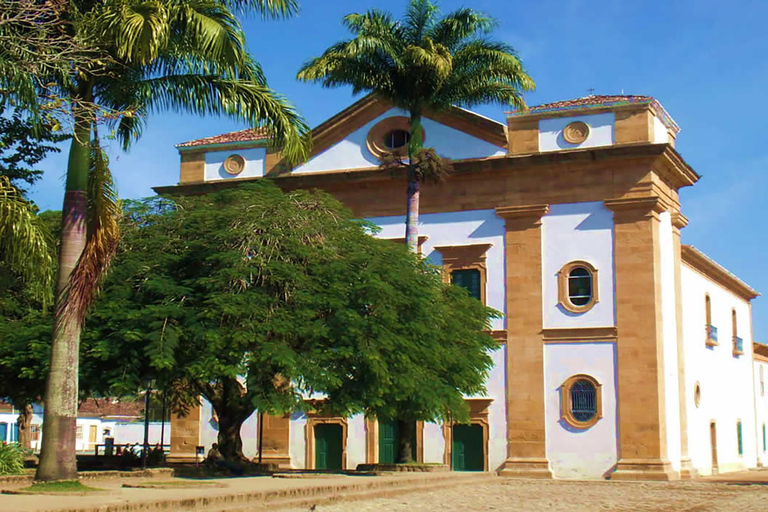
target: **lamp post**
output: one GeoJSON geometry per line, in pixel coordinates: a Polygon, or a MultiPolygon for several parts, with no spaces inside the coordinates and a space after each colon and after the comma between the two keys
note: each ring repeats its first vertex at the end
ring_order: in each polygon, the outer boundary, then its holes
{"type": "Polygon", "coordinates": [[[150,395],[154,384],[154,380],[148,379],[145,382],[146,386],[144,415],[145,413],[144,424],[144,439],[142,457],[142,468],[146,471],[147,465],[149,445],[149,413],[150,395]]]}

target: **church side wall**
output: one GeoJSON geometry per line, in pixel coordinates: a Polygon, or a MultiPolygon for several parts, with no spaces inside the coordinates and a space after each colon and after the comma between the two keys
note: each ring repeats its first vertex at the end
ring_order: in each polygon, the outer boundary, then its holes
{"type": "Polygon", "coordinates": [[[689,450],[693,465],[703,475],[712,474],[713,460],[713,447],[711,441],[711,423],[715,423],[716,452],[719,472],[737,471],[756,466],[757,456],[753,386],[752,339],[749,304],[688,265],[682,264],[684,338],[686,361],[686,391],[688,414],[689,450]],[[708,293],[711,301],[711,324],[717,328],[718,346],[706,347],[706,313],[705,298],[708,293]],[[732,312],[735,308],[738,334],[743,340],[744,355],[733,356],[732,312]],[[741,422],[742,455],[738,453],[737,423],[741,422]]]}
{"type": "Polygon", "coordinates": [[[768,393],[766,392],[768,387],[768,359],[756,359],[753,364],[754,370],[754,388],[756,419],[756,437],[758,466],[768,466],[768,393]]]}

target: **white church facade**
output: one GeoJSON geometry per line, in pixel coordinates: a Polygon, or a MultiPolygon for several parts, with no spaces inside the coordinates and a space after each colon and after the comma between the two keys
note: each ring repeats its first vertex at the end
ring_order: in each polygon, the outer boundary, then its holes
{"type": "MultiPolygon", "coordinates": [[[[759,293],[693,247],[682,244],[681,232],[688,222],[682,212],[678,189],[694,185],[699,177],[674,148],[679,128],[656,99],[640,96],[591,96],[510,113],[506,125],[459,108],[424,116],[425,145],[453,162],[454,170],[443,184],[422,184],[419,249],[426,258],[444,269],[446,280],[465,286],[480,300],[506,315],[494,322],[492,334],[502,347],[494,352],[487,397],[467,397],[472,413],[472,425],[416,424],[416,459],[425,463],[445,463],[457,470],[498,471],[502,474],[550,478],[677,479],[760,466],[766,459],[768,347],[754,344],[751,322],[751,302],[759,293]]],[[[271,178],[284,189],[317,188],[331,193],[361,217],[378,224],[381,238],[403,240],[406,184],[404,172],[381,169],[378,157],[402,144],[409,117],[385,102],[368,95],[313,130],[314,147],[308,162],[294,168],[285,167],[260,133],[247,130],[180,144],[181,170],[179,185],[155,188],[159,193],[198,194],[250,180],[271,178]]],[[[338,418],[298,413],[284,417],[265,417],[263,458],[286,467],[353,469],[361,463],[390,462],[396,432],[392,425],[361,417],[338,418]]],[[[172,458],[194,458],[195,446],[209,446],[216,438],[216,421],[208,403],[172,421],[172,458]]],[[[243,427],[244,452],[256,455],[257,413],[243,427]]]]}

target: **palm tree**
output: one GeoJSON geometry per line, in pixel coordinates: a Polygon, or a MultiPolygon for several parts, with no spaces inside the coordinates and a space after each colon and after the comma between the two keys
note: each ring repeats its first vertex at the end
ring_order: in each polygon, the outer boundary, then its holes
{"type": "Polygon", "coordinates": [[[402,19],[397,21],[388,13],[372,10],[362,14],[348,14],[343,22],[355,37],[335,44],[303,66],[298,75],[300,80],[320,82],[326,87],[352,86],[355,94],[362,91],[371,92],[410,113],[410,136],[408,146],[408,200],[406,218],[406,241],[412,250],[416,251],[418,236],[419,182],[427,175],[419,171],[419,161],[431,159],[423,151],[423,130],[421,120],[424,113],[445,111],[454,105],[470,107],[479,104],[494,102],[520,109],[525,107],[521,93],[534,89],[534,82],[525,71],[515,52],[509,45],[486,38],[495,24],[494,20],[469,8],[463,8],[442,17],[437,7],[428,0],[411,0],[402,19]]]}
{"type": "Polygon", "coordinates": [[[295,0],[75,0],[63,3],[70,37],[88,41],[101,57],[71,69],[72,83],[59,82],[52,88],[57,97],[65,100],[70,108],[73,133],[67,169],[56,297],[56,311],[49,373],[46,386],[42,452],[36,478],[40,480],[76,479],[75,439],[78,391],[78,364],[80,332],[85,315],[117,245],[119,208],[105,157],[98,143],[97,125],[105,124],[126,149],[141,134],[144,117],[150,112],[173,110],[201,114],[223,115],[269,129],[274,147],[281,147],[288,161],[301,161],[308,152],[308,128],[288,102],[268,88],[262,70],[246,51],[244,33],[233,12],[255,11],[272,16],[287,16],[297,11],[295,0]]]}
{"type": "Polygon", "coordinates": [[[50,235],[41,218],[37,215],[35,206],[24,198],[19,190],[14,187],[6,176],[0,176],[0,262],[19,275],[24,281],[31,296],[46,306],[50,303],[53,278],[54,262],[51,252],[52,243],[50,235]]]}

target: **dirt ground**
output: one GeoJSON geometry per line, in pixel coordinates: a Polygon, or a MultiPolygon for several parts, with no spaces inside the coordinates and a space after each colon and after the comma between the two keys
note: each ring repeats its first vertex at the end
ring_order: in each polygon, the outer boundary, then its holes
{"type": "MultiPolygon", "coordinates": [[[[431,492],[405,494],[401,496],[360,501],[341,502],[334,504],[316,506],[316,512],[406,512],[436,512],[499,511],[532,512],[545,511],[582,512],[593,511],[644,512],[649,511],[690,512],[742,512],[753,511],[768,512],[768,485],[758,484],[747,485],[707,482],[629,482],[533,480],[500,479],[496,482],[481,485],[444,488],[431,492]]],[[[291,509],[291,512],[300,512],[308,509],[291,509]]]]}

